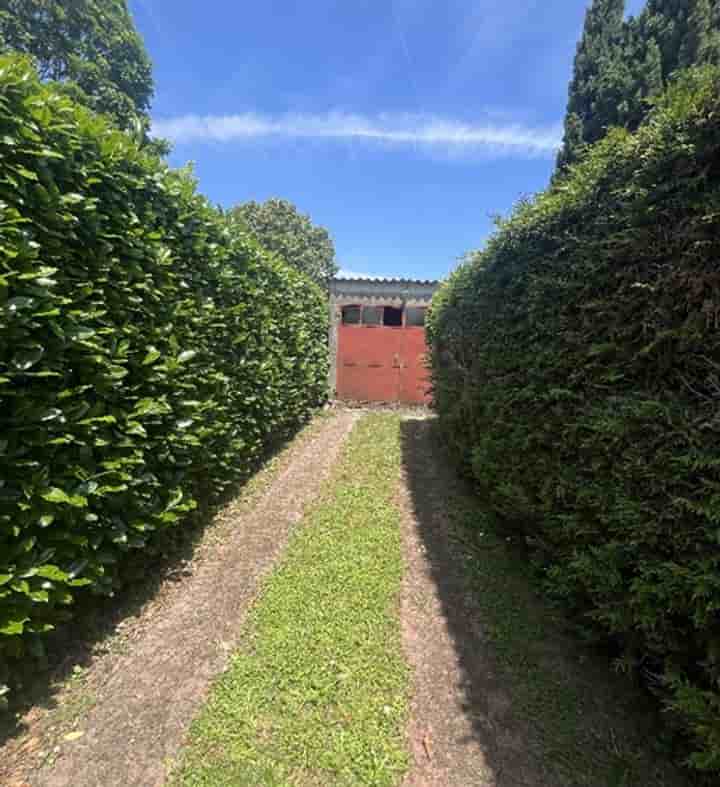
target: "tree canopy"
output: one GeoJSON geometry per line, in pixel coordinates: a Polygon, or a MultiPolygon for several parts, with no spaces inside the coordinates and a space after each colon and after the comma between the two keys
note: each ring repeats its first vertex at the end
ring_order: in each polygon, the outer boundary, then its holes
{"type": "Polygon", "coordinates": [[[651,99],[660,94],[678,69],[698,64],[720,62],[720,4],[715,0],[650,0],[639,16],[625,19],[625,0],[594,0],[587,12],[583,34],[577,48],[572,79],[570,83],[563,145],[558,157],[559,170],[578,159],[584,147],[601,139],[612,125],[633,130],[637,129],[649,111],[651,99]]]}
{"type": "Polygon", "coordinates": [[[111,115],[122,128],[133,128],[139,121],[145,129],[149,124],[148,110],[153,92],[152,66],[142,40],[135,28],[125,0],[1,0],[0,5],[0,49],[17,51],[33,56],[42,79],[65,83],[69,92],[92,109],[111,115]]]}
{"type": "Polygon", "coordinates": [[[263,247],[281,256],[286,262],[308,275],[323,287],[327,287],[330,279],[334,276],[338,269],[336,262],[334,244],[327,230],[313,224],[309,216],[300,213],[292,203],[284,199],[272,198],[263,203],[252,201],[235,207],[232,212],[235,219],[243,223],[247,229],[263,247]]]}

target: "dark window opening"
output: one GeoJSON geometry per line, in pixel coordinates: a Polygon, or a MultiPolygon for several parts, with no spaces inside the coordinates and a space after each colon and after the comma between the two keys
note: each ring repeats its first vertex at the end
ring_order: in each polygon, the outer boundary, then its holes
{"type": "Polygon", "coordinates": [[[384,325],[388,327],[398,327],[402,326],[402,309],[393,307],[384,307],[384,325]]]}
{"type": "Polygon", "coordinates": [[[419,307],[410,307],[407,309],[406,324],[407,326],[416,327],[424,327],[426,314],[426,309],[419,307]]]}
{"type": "Polygon", "coordinates": [[[342,308],[342,323],[345,325],[356,325],[360,324],[361,318],[361,306],[346,306],[342,308]]]}
{"type": "Polygon", "coordinates": [[[369,307],[367,306],[363,308],[362,315],[362,319],[363,325],[370,326],[377,326],[382,324],[382,314],[383,310],[382,307],[369,307]]]}

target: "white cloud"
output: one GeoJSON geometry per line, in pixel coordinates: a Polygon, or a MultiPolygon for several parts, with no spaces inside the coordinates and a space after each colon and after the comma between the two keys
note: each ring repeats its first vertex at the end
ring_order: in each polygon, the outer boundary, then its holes
{"type": "Polygon", "coordinates": [[[324,114],[288,114],[275,117],[257,113],[247,113],[231,115],[190,115],[156,120],[153,124],[153,133],[178,143],[197,142],[213,142],[224,143],[244,140],[277,138],[319,140],[345,140],[445,150],[454,153],[480,153],[526,157],[553,155],[559,146],[561,139],[561,126],[531,127],[520,124],[489,122],[481,124],[469,124],[450,119],[412,115],[379,115],[375,117],[339,112],[324,114]]]}

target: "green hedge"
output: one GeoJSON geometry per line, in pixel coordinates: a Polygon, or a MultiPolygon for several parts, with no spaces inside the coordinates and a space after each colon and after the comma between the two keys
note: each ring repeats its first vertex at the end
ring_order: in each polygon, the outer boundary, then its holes
{"type": "Polygon", "coordinates": [[[321,289],[232,228],[229,221],[197,193],[190,173],[173,170],[101,119],[40,82],[26,60],[0,57],[0,659],[41,647],[42,637],[83,588],[102,593],[112,590],[124,554],[144,547],[156,533],[182,520],[200,494],[211,498],[248,473],[271,440],[303,419],[325,397],[327,368],[327,304],[321,289]]]}
{"type": "Polygon", "coordinates": [[[588,636],[610,642],[618,650],[620,667],[638,670],[661,694],[693,743],[692,765],[700,769],[720,771],[720,70],[706,69],[686,73],[668,90],[637,134],[614,130],[559,182],[533,199],[520,204],[485,247],[459,268],[436,297],[428,327],[432,349],[435,402],[447,440],[500,520],[525,538],[544,571],[549,591],[568,605],[588,636]]]}

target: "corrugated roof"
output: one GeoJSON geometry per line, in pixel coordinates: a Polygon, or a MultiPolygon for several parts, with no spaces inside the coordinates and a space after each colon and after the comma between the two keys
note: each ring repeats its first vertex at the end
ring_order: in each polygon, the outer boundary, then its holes
{"type": "Polygon", "coordinates": [[[335,276],[332,281],[339,282],[367,282],[385,284],[425,285],[423,286],[440,284],[439,280],[421,279],[415,279],[388,277],[377,277],[365,276],[349,277],[335,276]]]}

